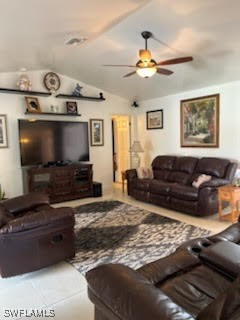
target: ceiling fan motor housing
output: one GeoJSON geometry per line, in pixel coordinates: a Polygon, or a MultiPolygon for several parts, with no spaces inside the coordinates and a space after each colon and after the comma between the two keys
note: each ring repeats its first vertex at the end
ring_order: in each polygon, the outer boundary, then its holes
{"type": "Polygon", "coordinates": [[[151,36],[152,38],[152,33],[148,31],[143,31],[141,34],[144,39],[146,40],[150,38],[151,36]]]}

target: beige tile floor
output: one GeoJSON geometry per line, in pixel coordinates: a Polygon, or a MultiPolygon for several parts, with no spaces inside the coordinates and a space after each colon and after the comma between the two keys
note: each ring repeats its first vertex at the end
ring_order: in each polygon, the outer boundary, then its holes
{"type": "MultiPolygon", "coordinates": [[[[65,262],[62,262],[53,266],[31,273],[6,279],[0,279],[0,320],[5,319],[35,319],[32,317],[9,316],[9,309],[13,310],[18,309],[24,309],[29,313],[32,309],[43,310],[49,317],[50,313],[49,308],[54,309],[55,318],[48,317],[48,319],[63,320],[69,319],[74,320],[94,320],[94,312],[93,307],[87,296],[87,285],[84,277],[69,264],[65,262]]],[[[91,202],[112,199],[120,200],[130,204],[144,208],[150,211],[200,227],[206,228],[214,233],[221,231],[230,224],[226,222],[219,222],[217,215],[206,218],[198,218],[165,209],[152,205],[140,202],[133,199],[122,193],[120,184],[115,184],[113,190],[105,193],[102,198],[90,198],[68,202],[63,204],[74,206],[91,202]]],[[[38,319],[47,319],[46,316],[38,319]]],[[[60,204],[55,206],[62,206],[60,204]]]]}

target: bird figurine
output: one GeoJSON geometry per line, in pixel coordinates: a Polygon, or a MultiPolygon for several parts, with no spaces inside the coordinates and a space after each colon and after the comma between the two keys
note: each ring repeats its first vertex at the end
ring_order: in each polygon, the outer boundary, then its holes
{"type": "Polygon", "coordinates": [[[77,83],[75,88],[72,93],[73,96],[81,96],[81,92],[80,92],[83,87],[82,87],[77,83]]]}

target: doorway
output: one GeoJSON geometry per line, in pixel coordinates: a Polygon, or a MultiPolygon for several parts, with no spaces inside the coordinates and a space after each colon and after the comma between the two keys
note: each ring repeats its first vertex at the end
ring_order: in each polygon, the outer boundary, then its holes
{"type": "Polygon", "coordinates": [[[112,152],[113,160],[113,182],[122,182],[122,177],[121,172],[126,170],[130,168],[130,155],[129,151],[131,143],[131,124],[130,117],[126,115],[113,115],[112,118],[112,144],[113,148],[112,152]]]}

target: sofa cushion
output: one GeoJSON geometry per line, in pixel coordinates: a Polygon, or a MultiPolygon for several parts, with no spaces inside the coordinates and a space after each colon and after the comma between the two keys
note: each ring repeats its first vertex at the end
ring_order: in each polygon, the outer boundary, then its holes
{"type": "Polygon", "coordinates": [[[218,178],[222,178],[224,177],[227,170],[229,164],[229,160],[216,158],[203,158],[201,159],[200,159],[196,168],[195,173],[205,174],[213,176],[218,178]]]}
{"type": "Polygon", "coordinates": [[[170,190],[170,195],[176,198],[192,201],[194,201],[198,200],[198,189],[195,188],[191,186],[188,186],[180,184],[173,184],[170,190]]]}
{"type": "Polygon", "coordinates": [[[175,162],[173,169],[175,171],[179,171],[191,174],[192,173],[193,173],[196,166],[199,160],[198,158],[192,157],[179,157],[175,162]]]}
{"type": "Polygon", "coordinates": [[[163,195],[169,195],[170,188],[172,184],[172,183],[165,182],[160,180],[153,179],[150,184],[149,191],[150,189],[150,193],[158,194],[163,195]]]}
{"type": "Polygon", "coordinates": [[[211,303],[197,315],[197,320],[236,320],[240,318],[240,277],[238,277],[234,282],[228,289],[227,291],[221,294],[211,303]]]}
{"type": "Polygon", "coordinates": [[[176,161],[177,157],[173,156],[158,156],[153,160],[152,165],[152,166],[154,177],[155,179],[159,179],[166,180],[170,171],[173,169],[175,161],[176,161]]]}
{"type": "Polygon", "coordinates": [[[178,157],[172,156],[157,156],[152,162],[152,168],[155,169],[168,170],[172,170],[175,162],[177,158],[178,157]]]}
{"type": "Polygon", "coordinates": [[[184,309],[195,317],[215,299],[228,288],[230,287],[232,282],[230,281],[220,274],[203,265],[199,265],[199,266],[189,270],[184,269],[184,272],[177,274],[173,277],[171,277],[161,285],[160,284],[159,289],[165,293],[169,297],[177,304],[184,308],[184,309]]]}
{"type": "Polygon", "coordinates": [[[179,171],[177,172],[170,172],[167,178],[167,181],[172,182],[187,184],[189,180],[190,176],[189,174],[183,172],[179,172],[179,171]]]}
{"type": "Polygon", "coordinates": [[[170,172],[169,170],[153,170],[154,179],[165,180],[167,180],[168,176],[170,172]]]}
{"type": "Polygon", "coordinates": [[[136,189],[144,191],[149,191],[149,187],[150,183],[152,180],[153,179],[137,179],[133,181],[135,182],[134,183],[133,188],[136,189]]]}
{"type": "Polygon", "coordinates": [[[198,159],[194,157],[179,157],[175,162],[173,169],[174,170],[168,174],[167,180],[171,182],[174,182],[186,184],[188,183],[191,176],[198,162],[198,159]]]}

